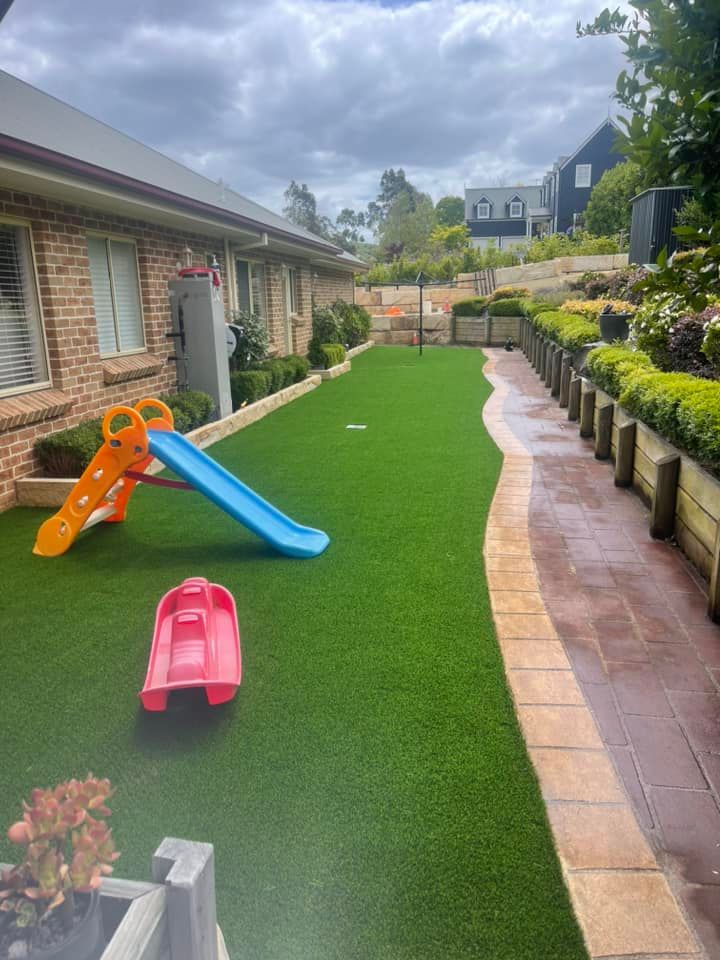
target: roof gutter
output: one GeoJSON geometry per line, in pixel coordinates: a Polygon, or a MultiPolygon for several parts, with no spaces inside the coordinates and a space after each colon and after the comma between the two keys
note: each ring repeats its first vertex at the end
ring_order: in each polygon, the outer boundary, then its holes
{"type": "Polygon", "coordinates": [[[342,249],[332,244],[299,237],[291,232],[272,227],[261,221],[242,216],[226,209],[199,201],[74,158],[0,133],[0,151],[22,159],[45,164],[101,184],[122,188],[138,194],[169,203],[181,209],[212,216],[226,222],[275,236],[284,241],[322,251],[330,255],[343,253],[342,249]]]}

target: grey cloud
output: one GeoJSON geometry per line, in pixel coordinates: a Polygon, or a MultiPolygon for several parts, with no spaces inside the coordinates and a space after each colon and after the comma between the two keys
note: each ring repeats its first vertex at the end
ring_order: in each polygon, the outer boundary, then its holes
{"type": "Polygon", "coordinates": [[[435,196],[462,192],[463,184],[501,177],[514,181],[537,179],[558,154],[570,152],[605,116],[622,57],[615,39],[580,41],[574,35],[575,20],[592,18],[596,4],[589,0],[559,0],[551,7],[539,0],[461,2],[454,0],[394,4],[355,0],[207,0],[200,6],[187,0],[126,0],[116,3],[85,0],[18,0],[0,28],[0,63],[13,73],[216,179],[221,177],[235,188],[278,210],[290,178],[307,181],[328,209],[362,205],[375,194],[380,173],[386,166],[404,166],[412,180],[435,196]]]}

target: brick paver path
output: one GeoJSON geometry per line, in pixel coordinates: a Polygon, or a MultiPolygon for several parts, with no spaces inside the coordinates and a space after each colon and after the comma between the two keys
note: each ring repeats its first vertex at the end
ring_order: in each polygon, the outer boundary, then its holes
{"type": "Polygon", "coordinates": [[[591,441],[580,439],[577,425],[569,422],[520,351],[487,350],[504,393],[502,420],[533,459],[528,529],[530,546],[543,601],[604,742],[613,759],[649,843],[710,959],[720,958],[720,722],[720,627],[707,621],[704,584],[676,548],[649,538],[647,512],[636,494],[614,487],[611,464],[595,461],[591,441]]]}

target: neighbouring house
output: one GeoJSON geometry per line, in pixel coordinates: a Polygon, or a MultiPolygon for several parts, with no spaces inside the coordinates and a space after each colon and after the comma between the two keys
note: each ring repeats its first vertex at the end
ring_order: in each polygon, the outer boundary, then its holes
{"type": "Polygon", "coordinates": [[[624,156],[613,149],[618,129],[613,120],[607,119],[586,138],[572,154],[560,157],[545,175],[540,185],[499,188],[470,188],[465,190],[465,215],[473,246],[481,248],[491,245],[504,249],[523,246],[533,238],[548,233],[562,233],[582,226],[582,216],[594,187],[605,172],[624,160],[624,156]]]}
{"type": "Polygon", "coordinates": [[[219,264],[226,310],[251,309],[266,321],[274,353],[305,353],[311,333],[311,306],[354,297],[354,274],[367,268],[360,260],[218,183],[203,177],[154,150],[0,70],[0,510],[15,503],[15,481],[36,471],[32,447],[37,437],[98,415],[114,403],[127,403],[176,389],[176,372],[171,360],[169,284],[180,266],[219,264]]]}

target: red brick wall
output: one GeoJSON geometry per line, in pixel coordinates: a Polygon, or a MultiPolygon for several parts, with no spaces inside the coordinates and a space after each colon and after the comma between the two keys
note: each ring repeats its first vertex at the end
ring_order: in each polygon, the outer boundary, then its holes
{"type": "MultiPolygon", "coordinates": [[[[99,415],[116,403],[133,404],[143,397],[172,391],[175,386],[175,367],[166,361],[173,348],[165,336],[171,326],[167,282],[176,275],[178,261],[185,265],[185,247],[192,248],[194,264],[204,266],[207,253],[218,255],[224,281],[227,273],[222,258],[223,244],[217,239],[99,212],[0,188],[0,215],[29,222],[34,248],[53,392],[60,391],[72,405],[67,415],[0,431],[0,511],[15,503],[15,480],[39,472],[33,453],[34,439],[99,415]],[[86,238],[89,231],[132,237],[136,243],[147,353],[147,357],[162,361],[161,372],[120,383],[106,384],[98,348],[86,238]]],[[[283,259],[298,270],[298,316],[292,321],[292,351],[305,354],[311,333],[312,302],[328,304],[341,297],[352,301],[353,283],[351,275],[312,266],[307,261],[283,259]]],[[[272,350],[287,354],[282,261],[266,256],[266,298],[272,350]]],[[[0,422],[19,406],[27,408],[37,404],[45,390],[0,399],[0,422]]],[[[227,285],[223,287],[227,306],[227,285]]]]}
{"type": "MultiPolygon", "coordinates": [[[[50,200],[0,189],[0,214],[28,221],[32,234],[53,389],[61,391],[74,402],[68,415],[0,433],[0,510],[15,503],[15,479],[38,472],[32,449],[35,438],[99,415],[115,403],[133,403],[145,396],[173,391],[176,377],[174,365],[164,363],[172,348],[165,336],[170,324],[167,281],[176,274],[178,260],[184,264],[184,247],[191,247],[195,265],[204,265],[206,252],[221,252],[222,246],[216,239],[181,232],[139,221],[107,215],[50,200]],[[110,386],[104,383],[102,362],[98,350],[86,239],[88,230],[129,236],[136,240],[147,352],[163,361],[160,374],[110,386]]],[[[24,404],[33,403],[34,393],[22,394],[24,404]]]]}

